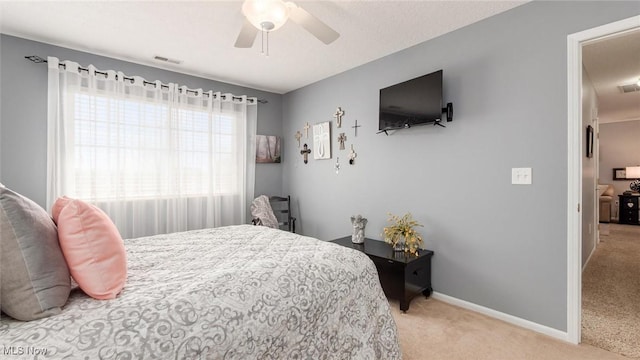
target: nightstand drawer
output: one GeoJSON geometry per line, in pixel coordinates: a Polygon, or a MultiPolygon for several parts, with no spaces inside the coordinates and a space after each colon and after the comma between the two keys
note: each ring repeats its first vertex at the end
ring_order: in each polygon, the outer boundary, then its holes
{"type": "Polygon", "coordinates": [[[634,213],[636,214],[621,214],[619,221],[620,223],[633,224],[638,224],[640,221],[640,220],[638,217],[638,213],[634,213]]]}
{"type": "Polygon", "coordinates": [[[431,258],[427,257],[418,262],[412,263],[407,266],[405,270],[405,281],[410,284],[416,287],[420,287],[422,289],[420,291],[431,287],[431,258]]]}
{"type": "Polygon", "coordinates": [[[627,198],[622,202],[622,206],[624,209],[631,210],[637,210],[638,208],[638,199],[634,197],[635,198],[627,198]]]}

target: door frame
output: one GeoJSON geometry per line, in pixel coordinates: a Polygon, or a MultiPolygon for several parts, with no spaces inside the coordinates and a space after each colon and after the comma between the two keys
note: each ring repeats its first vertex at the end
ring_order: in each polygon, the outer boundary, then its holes
{"type": "Polygon", "coordinates": [[[640,28],[640,15],[604,25],[569,35],[567,39],[568,113],[568,154],[567,229],[568,238],[567,243],[567,341],[576,344],[580,343],[581,337],[581,309],[582,271],[581,260],[582,242],[581,201],[583,189],[582,178],[582,150],[584,144],[582,126],[582,45],[601,40],[640,28]]]}

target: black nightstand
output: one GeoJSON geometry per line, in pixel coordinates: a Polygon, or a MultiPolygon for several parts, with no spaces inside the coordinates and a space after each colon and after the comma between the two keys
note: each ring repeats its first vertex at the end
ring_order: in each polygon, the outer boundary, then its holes
{"type": "Polygon", "coordinates": [[[619,224],[627,224],[640,225],[640,221],[639,202],[640,196],[636,195],[619,195],[619,224]]]}
{"type": "Polygon", "coordinates": [[[393,251],[391,246],[382,241],[378,241],[366,238],[364,244],[353,244],[350,236],[334,240],[332,242],[337,244],[364,252],[373,261],[376,266],[382,287],[387,297],[400,300],[400,310],[404,312],[408,310],[411,299],[420,294],[428,297],[432,294],[431,279],[431,259],[434,253],[429,250],[419,250],[418,256],[409,254],[409,253],[393,251]]]}

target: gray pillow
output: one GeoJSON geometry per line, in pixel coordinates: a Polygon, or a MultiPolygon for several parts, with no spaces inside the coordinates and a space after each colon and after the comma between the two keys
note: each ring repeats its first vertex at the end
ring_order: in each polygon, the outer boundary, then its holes
{"type": "Polygon", "coordinates": [[[67,301],[70,291],[70,278],[69,271],[58,242],[57,229],[51,218],[44,209],[31,200],[5,187],[0,187],[0,308],[6,314],[16,319],[26,321],[46,317],[60,313],[62,307],[67,301]]]}

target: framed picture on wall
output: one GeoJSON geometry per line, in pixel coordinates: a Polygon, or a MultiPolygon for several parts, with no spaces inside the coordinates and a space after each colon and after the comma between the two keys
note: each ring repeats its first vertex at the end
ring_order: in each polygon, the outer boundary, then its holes
{"type": "Polygon", "coordinates": [[[592,126],[588,124],[586,134],[586,155],[589,159],[593,157],[594,135],[594,130],[592,126]]]}
{"type": "Polygon", "coordinates": [[[281,163],[281,144],[280,137],[276,136],[256,135],[256,163],[281,163]]]}
{"type": "MultiPolygon", "coordinates": [[[[613,180],[636,180],[640,178],[634,177],[627,177],[626,170],[628,168],[624,167],[626,168],[613,168],[613,180]]],[[[633,174],[630,175],[633,176],[633,174]]]]}
{"type": "Polygon", "coordinates": [[[613,168],[613,180],[627,180],[626,177],[626,168],[613,168]]]}

